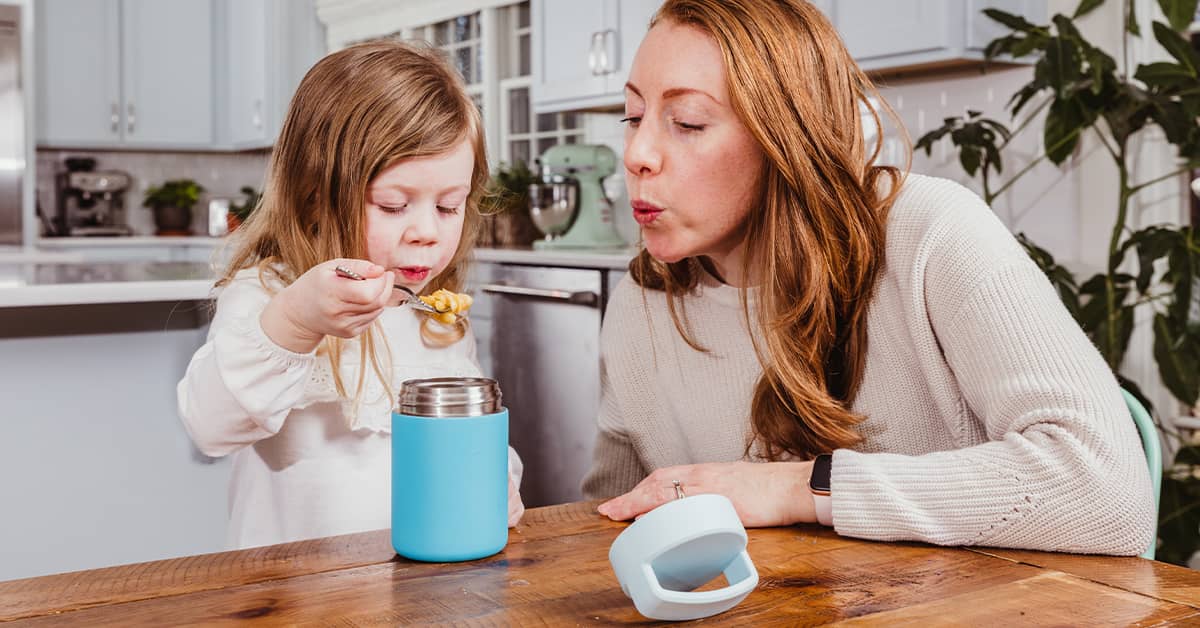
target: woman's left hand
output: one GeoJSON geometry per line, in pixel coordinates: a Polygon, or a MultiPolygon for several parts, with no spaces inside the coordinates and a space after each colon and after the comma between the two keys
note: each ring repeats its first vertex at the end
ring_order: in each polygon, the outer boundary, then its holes
{"type": "Polygon", "coordinates": [[[711,463],[670,467],[657,469],[630,491],[601,504],[597,509],[601,514],[619,521],[637,517],[677,497],[673,482],[677,479],[686,496],[705,494],[720,494],[730,499],[745,527],[769,527],[816,521],[814,502],[808,484],[812,467],[812,461],[759,463],[741,462],[711,463]]]}
{"type": "Polygon", "coordinates": [[[514,527],[518,524],[524,513],[525,509],[518,488],[510,475],[508,482],[508,527],[514,527]]]}

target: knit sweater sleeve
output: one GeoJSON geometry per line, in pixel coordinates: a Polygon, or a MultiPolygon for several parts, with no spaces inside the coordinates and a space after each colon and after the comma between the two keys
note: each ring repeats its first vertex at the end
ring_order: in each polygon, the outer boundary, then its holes
{"type": "Polygon", "coordinates": [[[294,353],[277,345],[263,331],[259,319],[271,297],[259,283],[256,272],[232,281],[218,297],[215,316],[210,325],[207,341],[194,354],[182,379],[177,386],[178,409],[186,429],[199,450],[210,456],[224,456],[240,448],[278,433],[291,410],[300,403],[315,360],[315,351],[305,354],[294,353]]]}
{"type": "Polygon", "coordinates": [[[967,214],[940,222],[937,237],[922,241],[927,254],[913,274],[928,327],[960,390],[959,416],[880,417],[889,424],[915,423],[943,425],[952,430],[971,421],[982,422],[986,443],[916,456],[839,450],[833,455],[833,523],[840,534],[876,540],[915,540],[948,545],[983,545],[1069,552],[1136,555],[1146,549],[1154,534],[1154,511],[1147,465],[1134,427],[1110,369],[1062,305],[1050,284],[985,206],[963,208],[967,214]]]}

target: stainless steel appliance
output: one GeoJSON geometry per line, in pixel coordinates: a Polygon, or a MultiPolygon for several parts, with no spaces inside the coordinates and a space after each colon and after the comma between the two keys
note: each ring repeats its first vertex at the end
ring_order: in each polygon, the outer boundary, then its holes
{"type": "Polygon", "coordinates": [[[70,236],[107,236],[132,235],[132,230],[125,221],[125,192],[131,184],[131,177],[122,171],[94,171],[95,159],[77,157],[64,160],[67,170],[56,174],[58,207],[54,222],[56,234],[70,236]]]}
{"type": "Polygon", "coordinates": [[[599,339],[606,270],[500,264],[494,266],[488,277],[482,277],[476,293],[493,314],[490,346],[493,375],[504,392],[504,403],[510,413],[510,441],[525,463],[521,492],[527,508],[581,500],[580,484],[591,463],[596,430],[595,424],[599,403],[599,339]]]}
{"type": "Polygon", "coordinates": [[[32,175],[27,175],[27,160],[31,152],[25,117],[27,96],[24,90],[29,88],[22,75],[22,9],[29,9],[31,5],[16,5],[0,3],[0,245],[21,244],[25,198],[28,192],[23,186],[31,185],[32,175]]]}

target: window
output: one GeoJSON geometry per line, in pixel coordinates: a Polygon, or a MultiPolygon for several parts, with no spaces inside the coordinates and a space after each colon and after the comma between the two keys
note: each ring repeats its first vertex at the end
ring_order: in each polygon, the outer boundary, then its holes
{"type": "Polygon", "coordinates": [[[427,25],[399,31],[387,36],[392,38],[424,40],[446,51],[467,84],[468,92],[483,114],[492,161],[512,164],[520,161],[530,165],[542,152],[559,143],[582,143],[584,130],[582,117],[575,113],[534,114],[532,110],[530,92],[532,81],[530,3],[525,1],[458,16],[427,25]]]}
{"type": "Polygon", "coordinates": [[[530,20],[529,1],[500,8],[498,23],[503,36],[499,46],[500,74],[499,84],[501,116],[500,144],[494,151],[501,161],[512,163],[520,161],[529,164],[548,148],[560,143],[581,143],[583,138],[582,119],[577,113],[534,114],[531,105],[530,90],[532,82],[531,69],[530,20]]]}

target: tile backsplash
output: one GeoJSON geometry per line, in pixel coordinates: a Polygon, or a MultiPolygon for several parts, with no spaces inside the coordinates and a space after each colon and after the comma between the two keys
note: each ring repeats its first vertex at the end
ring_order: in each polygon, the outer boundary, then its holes
{"type": "Polygon", "coordinates": [[[46,216],[52,216],[57,206],[55,174],[65,170],[64,158],[80,156],[96,159],[96,170],[114,170],[126,172],[132,177],[131,189],[124,195],[126,221],[137,235],[153,235],[155,230],[151,210],[141,207],[146,189],[170,179],[192,178],[207,190],[193,211],[192,230],[195,235],[207,235],[207,201],[211,198],[241,198],[240,187],[249,186],[262,190],[269,155],[267,151],[232,153],[90,151],[39,150],[37,154],[37,199],[46,216]]]}

